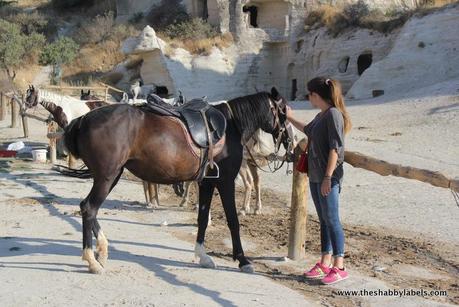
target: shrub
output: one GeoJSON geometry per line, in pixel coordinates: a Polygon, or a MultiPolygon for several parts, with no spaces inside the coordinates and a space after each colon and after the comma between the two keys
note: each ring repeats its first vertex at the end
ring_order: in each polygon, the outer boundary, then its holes
{"type": "Polygon", "coordinates": [[[135,13],[129,20],[129,23],[134,24],[140,23],[143,19],[144,17],[144,13],[140,12],[135,13]]]}
{"type": "Polygon", "coordinates": [[[163,30],[170,25],[171,25],[183,22],[190,18],[187,13],[186,9],[181,0],[162,0],[158,5],[154,6],[146,17],[147,22],[156,30],[163,30]]]}
{"type": "Polygon", "coordinates": [[[10,15],[4,18],[9,21],[20,26],[23,33],[28,35],[34,32],[39,32],[41,33],[46,32],[48,21],[46,17],[40,13],[36,11],[30,13],[23,13],[25,12],[10,15]]]}
{"type": "Polygon", "coordinates": [[[0,63],[1,69],[6,70],[9,74],[11,76],[10,72],[14,71],[18,67],[34,60],[38,52],[42,47],[45,41],[43,34],[33,33],[29,35],[22,33],[19,26],[2,19],[0,19],[0,63]]]}
{"type": "Polygon", "coordinates": [[[126,38],[133,35],[135,31],[133,27],[129,25],[120,24],[116,24],[113,12],[108,12],[103,15],[99,15],[94,18],[90,21],[83,23],[78,30],[74,33],[74,38],[78,43],[83,44],[94,44],[99,43],[110,40],[115,41],[119,43],[126,38]]]}
{"type": "Polygon", "coordinates": [[[113,12],[108,12],[103,15],[99,15],[90,21],[87,21],[81,25],[80,29],[75,33],[76,35],[75,37],[76,41],[82,44],[89,43],[98,43],[103,41],[109,37],[115,25],[114,15],[113,12]]]}
{"type": "Polygon", "coordinates": [[[52,43],[47,45],[43,50],[40,56],[40,60],[39,61],[41,65],[54,65],[65,64],[69,63],[74,60],[78,53],[79,46],[71,38],[67,37],[62,37],[52,43]]]}
{"type": "Polygon", "coordinates": [[[347,21],[350,26],[358,26],[361,24],[361,20],[370,13],[370,10],[367,3],[363,0],[358,0],[356,3],[350,4],[344,7],[343,12],[344,15],[347,21]]]}
{"type": "Polygon", "coordinates": [[[103,14],[109,11],[114,11],[116,8],[116,1],[112,0],[52,0],[51,3],[52,8],[59,11],[76,10],[80,11],[84,10],[85,14],[88,16],[94,16],[103,14]]]}
{"type": "Polygon", "coordinates": [[[66,9],[83,6],[91,6],[96,2],[93,0],[51,0],[51,5],[56,9],[66,9]]]}
{"type": "Polygon", "coordinates": [[[197,40],[211,38],[217,36],[218,34],[214,27],[207,23],[203,20],[199,18],[195,18],[190,20],[184,21],[180,23],[170,25],[164,29],[163,33],[171,38],[177,38],[187,40],[197,40]]]}

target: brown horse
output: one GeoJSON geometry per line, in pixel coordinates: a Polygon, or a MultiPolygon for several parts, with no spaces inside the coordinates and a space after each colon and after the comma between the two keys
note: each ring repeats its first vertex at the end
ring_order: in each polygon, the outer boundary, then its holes
{"type": "MultiPolygon", "coordinates": [[[[94,110],[71,122],[65,130],[65,142],[68,149],[75,157],[80,157],[85,163],[93,176],[93,186],[89,194],[80,204],[83,226],[83,259],[89,263],[89,272],[101,273],[108,257],[108,242],[101,229],[97,219],[97,213],[101,205],[118,181],[125,167],[135,175],[145,181],[161,184],[166,184],[194,180],[201,167],[199,152],[182,122],[174,117],[158,115],[130,105],[111,105],[94,110]],[[97,239],[96,243],[97,257],[92,250],[92,232],[97,239]]],[[[234,182],[241,164],[243,152],[243,145],[258,129],[262,129],[277,138],[282,138],[284,146],[288,146],[288,137],[285,131],[285,112],[286,102],[273,87],[271,93],[264,92],[231,100],[226,104],[215,106],[224,116],[227,122],[225,134],[226,140],[221,152],[214,157],[220,173],[218,178],[205,178],[200,182],[199,195],[198,236],[195,250],[202,266],[215,267],[214,261],[205,253],[203,245],[209,210],[214,188],[219,191],[233,242],[233,259],[238,261],[242,271],[253,272],[253,267],[244,255],[239,234],[239,225],[235,202],[235,189],[234,182]]]]}

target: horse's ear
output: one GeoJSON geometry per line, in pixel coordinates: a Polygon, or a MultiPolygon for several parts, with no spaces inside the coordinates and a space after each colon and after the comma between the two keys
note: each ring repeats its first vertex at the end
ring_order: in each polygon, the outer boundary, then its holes
{"type": "Polygon", "coordinates": [[[88,95],[90,95],[90,90],[88,90],[88,95]]]}
{"type": "Polygon", "coordinates": [[[31,87],[32,92],[33,91],[35,91],[35,89],[33,85],[31,87]]]}
{"type": "Polygon", "coordinates": [[[82,89],[80,93],[81,93],[81,97],[82,96],[84,95],[84,91],[82,89]]]}
{"type": "Polygon", "coordinates": [[[279,100],[281,98],[279,93],[277,89],[274,87],[272,87],[271,92],[272,97],[277,100],[279,100]]]}

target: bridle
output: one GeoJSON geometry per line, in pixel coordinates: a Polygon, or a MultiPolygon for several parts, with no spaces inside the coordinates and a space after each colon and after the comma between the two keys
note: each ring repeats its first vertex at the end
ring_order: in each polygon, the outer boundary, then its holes
{"type": "MultiPolygon", "coordinates": [[[[284,134],[287,130],[285,122],[281,123],[279,114],[284,114],[280,106],[280,103],[273,103],[270,98],[270,108],[274,118],[274,130],[278,129],[278,134],[276,139],[275,137],[275,149],[274,153],[270,154],[266,159],[268,161],[268,165],[269,171],[264,169],[259,165],[249,149],[246,144],[246,149],[255,166],[262,171],[268,173],[273,173],[277,171],[282,168],[284,164],[288,159],[287,157],[293,148],[293,140],[289,137],[287,138],[288,146],[286,150],[286,154],[280,159],[279,153],[282,140],[284,134]]],[[[287,174],[291,172],[287,168],[287,174]]]]}
{"type": "MultiPolygon", "coordinates": [[[[277,171],[283,167],[284,163],[288,160],[287,156],[293,148],[293,141],[289,136],[287,140],[288,144],[287,153],[280,159],[278,154],[280,150],[280,145],[281,145],[283,136],[287,129],[285,125],[285,120],[282,124],[279,118],[279,114],[285,113],[281,110],[280,103],[274,102],[269,98],[270,108],[274,118],[273,132],[278,128],[278,135],[275,139],[275,151],[267,157],[269,171],[264,169],[259,165],[246,144],[243,145],[247,151],[251,159],[257,168],[264,172],[269,173],[273,173],[277,171]],[[273,164],[273,166],[270,165],[273,164]]],[[[230,115],[234,119],[235,117],[230,105],[226,102],[230,115]]],[[[240,128],[236,125],[237,128],[242,135],[240,128]]],[[[287,168],[287,173],[291,173],[290,172],[287,168]]]]}

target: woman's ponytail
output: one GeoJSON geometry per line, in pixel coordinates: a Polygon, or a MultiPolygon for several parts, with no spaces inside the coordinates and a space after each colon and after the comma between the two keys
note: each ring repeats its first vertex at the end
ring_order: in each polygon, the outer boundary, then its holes
{"type": "Polygon", "coordinates": [[[344,121],[344,131],[346,135],[351,129],[352,125],[349,114],[348,113],[345,106],[344,98],[342,94],[342,91],[340,82],[336,80],[332,79],[326,79],[325,83],[329,86],[330,90],[330,99],[333,106],[335,107],[342,113],[344,121]]]}

